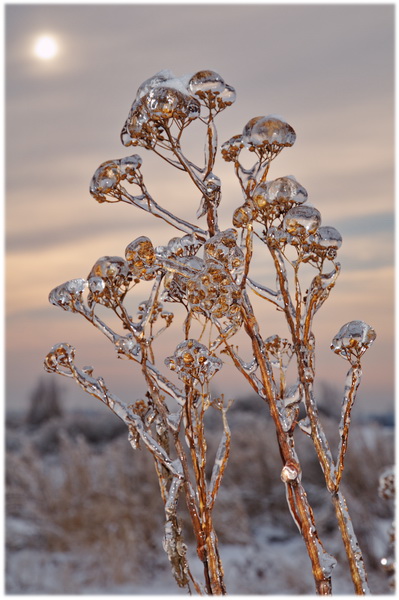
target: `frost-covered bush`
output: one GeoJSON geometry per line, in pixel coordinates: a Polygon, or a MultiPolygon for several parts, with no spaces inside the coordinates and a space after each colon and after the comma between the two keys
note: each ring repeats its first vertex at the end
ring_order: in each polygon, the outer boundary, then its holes
{"type": "Polygon", "coordinates": [[[94,376],[93,367],[78,367],[73,346],[66,343],[56,344],[45,359],[46,370],[74,378],[83,390],[102,401],[126,423],[132,448],[145,447],[153,457],[165,513],[163,545],[178,585],[196,593],[225,594],[226,588],[213,511],[227,464],[231,443],[228,413],[230,403],[211,394],[210,381],[222,381],[220,374],[227,359],[232,362],[258,397],[268,405],[282,462],[279,469],[291,515],[303,538],[310,559],[316,593],[331,594],[333,569],[337,560],[324,549],[302,479],[302,468],[296,449],[296,436],[307,436],[312,441],[336,515],[356,593],[368,593],[367,576],[361,552],[340,485],[344,471],[351,412],[361,377],[361,357],[375,339],[375,330],[360,320],[345,324],[332,340],[332,350],[350,363],[344,390],[337,457],[333,456],[320,419],[314,391],[315,369],[315,340],[312,330],[313,317],[330,295],[341,269],[337,257],[343,238],[333,226],[322,224],[321,212],[309,203],[306,189],[291,175],[268,180],[269,165],[281,152],[295,143],[296,132],[284,119],[271,115],[251,118],[240,132],[221,145],[221,154],[235,172],[243,196],[241,204],[233,209],[231,228],[219,229],[218,208],[222,198],[222,182],[214,172],[218,144],[215,117],[235,101],[235,90],[216,72],[205,70],[178,79],[168,71],[158,73],[140,86],[120,135],[124,146],[145,147],[188,176],[199,199],[197,215],[202,227],[171,213],[152,197],[142,177],[142,157],[136,154],[103,162],[93,176],[89,191],[98,202],[124,202],[160,218],[180,233],[162,247],[142,234],[127,245],[124,256],[103,256],[96,261],[86,279],[78,278],[63,283],[50,292],[50,302],[66,311],[80,314],[111,341],[119,357],[132,361],[143,374],[148,390],[144,398],[128,405],[109,390],[103,378],[94,376]],[[155,340],[171,326],[175,314],[168,307],[179,304],[186,310],[181,341],[160,364],[155,364],[155,340]],[[254,293],[281,313],[288,327],[289,339],[283,339],[272,331],[262,332],[250,298],[254,293]],[[205,135],[205,158],[200,166],[184,154],[181,143],[187,129],[195,121],[203,124],[205,135]],[[203,581],[193,574],[178,512],[180,496],[185,500],[198,556],[203,566],[203,581]],[[262,245],[276,273],[272,287],[249,276],[256,242],[262,245]],[[218,446],[212,454],[207,451],[206,416],[211,410],[221,423],[218,446]],[[235,343],[238,332],[246,334],[251,353],[245,357],[235,343]],[[135,295],[142,282],[152,282],[151,294],[144,302],[135,295]],[[121,321],[118,331],[103,316],[104,307],[121,321]],[[253,167],[244,166],[242,159],[245,153],[253,158],[253,167]],[[125,299],[136,296],[136,315],[125,299]]]}

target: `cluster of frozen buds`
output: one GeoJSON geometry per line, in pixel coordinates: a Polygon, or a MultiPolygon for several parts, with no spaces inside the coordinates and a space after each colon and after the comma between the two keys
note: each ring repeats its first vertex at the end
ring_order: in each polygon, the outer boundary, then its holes
{"type": "Polygon", "coordinates": [[[333,339],[331,344],[331,348],[334,352],[347,360],[353,365],[355,365],[359,363],[361,357],[374,341],[376,338],[375,330],[369,325],[362,321],[357,320],[346,323],[333,339]]]}
{"type": "Polygon", "coordinates": [[[164,70],[144,82],[139,88],[120,136],[124,146],[141,145],[147,148],[152,148],[158,143],[164,144],[171,142],[166,131],[174,122],[180,130],[194,120],[201,117],[201,111],[202,105],[213,111],[219,112],[234,102],[236,97],[234,88],[227,84],[221,76],[213,71],[207,70],[200,71],[194,74],[176,78],[169,70],[164,70]]]}
{"type": "Polygon", "coordinates": [[[270,357],[271,364],[280,367],[287,368],[290,361],[293,355],[293,349],[292,345],[288,340],[277,335],[274,335],[267,338],[264,343],[266,350],[270,357]]]}
{"type": "Polygon", "coordinates": [[[44,363],[45,369],[50,372],[60,373],[66,375],[70,374],[75,356],[75,348],[66,343],[55,344],[47,355],[44,363]]]}
{"type": "Polygon", "coordinates": [[[223,366],[223,362],[211,353],[206,346],[194,339],[189,339],[179,344],[176,349],[173,355],[165,359],[165,363],[168,368],[176,372],[179,378],[186,384],[192,384],[195,380],[203,384],[210,380],[223,366]]]}
{"type": "Polygon", "coordinates": [[[130,184],[139,183],[139,178],[138,173],[142,163],[142,159],[139,155],[135,154],[121,159],[110,160],[101,164],[95,172],[90,183],[90,192],[98,202],[110,201],[109,196],[114,196],[117,202],[120,199],[121,195],[120,183],[125,180],[130,184]]]}
{"type": "Polygon", "coordinates": [[[233,228],[218,233],[207,241],[204,246],[204,258],[193,257],[185,260],[179,273],[174,273],[170,282],[171,292],[176,292],[176,288],[185,293],[186,298],[192,310],[219,319],[225,318],[235,321],[241,321],[241,292],[237,282],[244,267],[244,254],[237,244],[237,233],[233,228]]]}
{"type": "Polygon", "coordinates": [[[282,118],[274,115],[267,116],[261,116],[252,118],[245,126],[241,134],[234,136],[222,145],[221,151],[224,159],[229,162],[239,162],[239,155],[244,148],[254,153],[259,157],[261,161],[269,161],[276,157],[284,147],[291,147],[294,143],[296,138],[296,134],[293,128],[282,118]]]}
{"type": "Polygon", "coordinates": [[[288,244],[296,247],[301,252],[306,254],[303,258],[317,262],[325,259],[334,260],[338,250],[342,244],[342,236],[333,226],[321,226],[321,214],[316,208],[306,203],[308,199],[308,194],[305,188],[292,176],[286,176],[270,181],[264,181],[258,184],[251,195],[244,203],[235,210],[233,217],[233,224],[237,227],[245,227],[252,221],[261,223],[265,228],[267,242],[269,246],[282,249],[288,244]]]}

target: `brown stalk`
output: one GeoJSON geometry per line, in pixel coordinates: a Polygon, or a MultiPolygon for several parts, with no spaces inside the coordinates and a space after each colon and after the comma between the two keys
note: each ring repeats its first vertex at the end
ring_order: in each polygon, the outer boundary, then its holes
{"type": "MultiPolygon", "coordinates": [[[[311,425],[311,436],[326,482],[327,489],[331,493],[339,527],[344,544],[356,593],[361,594],[368,593],[367,576],[365,569],[359,568],[359,561],[363,565],[363,558],[352,526],[349,534],[349,525],[350,519],[348,513],[347,518],[343,518],[342,506],[336,501],[338,492],[347,512],[345,497],[338,491],[339,483],[335,482],[337,470],[334,463],[327,439],[324,433],[312,393],[313,377],[309,377],[305,371],[313,364],[313,351],[309,346],[309,339],[312,316],[309,312],[305,318],[305,328],[308,336],[305,345],[308,349],[305,357],[301,351],[301,341],[296,334],[288,307],[292,305],[285,279],[277,259],[270,248],[280,283],[280,289],[284,299],[286,319],[291,329],[298,365],[298,371],[305,393],[305,401],[307,412],[311,425]],[[354,543],[357,547],[357,557],[352,548],[354,543]]],[[[342,457],[342,466],[338,470],[341,479],[343,471],[343,460],[345,452],[349,427],[350,408],[353,403],[355,390],[353,379],[352,386],[353,392],[350,397],[344,428],[344,447],[342,457]]],[[[360,382],[356,384],[356,389],[360,382]]]]}
{"type": "MultiPolygon", "coordinates": [[[[312,570],[317,593],[325,595],[331,594],[331,578],[324,575],[320,560],[319,552],[322,545],[318,537],[312,516],[312,512],[302,485],[298,481],[287,483],[287,487],[293,491],[287,496],[291,499],[293,506],[291,506],[298,519],[298,526],[304,539],[312,565],[312,570]]],[[[243,310],[245,328],[252,342],[253,351],[258,362],[271,416],[275,425],[281,456],[284,464],[293,461],[298,464],[296,455],[289,440],[289,434],[283,430],[273,391],[271,385],[270,376],[266,368],[265,359],[260,346],[258,337],[255,332],[257,325],[252,311],[243,310]]]]}

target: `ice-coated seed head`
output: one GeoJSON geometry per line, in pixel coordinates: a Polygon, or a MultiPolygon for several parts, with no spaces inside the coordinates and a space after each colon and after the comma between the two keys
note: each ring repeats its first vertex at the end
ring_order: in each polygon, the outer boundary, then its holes
{"type": "Polygon", "coordinates": [[[284,219],[283,224],[284,229],[293,236],[303,237],[307,237],[310,235],[315,233],[321,224],[321,214],[316,208],[306,205],[301,205],[299,206],[295,206],[289,210],[284,219]]]}
{"type": "Polygon", "coordinates": [[[357,362],[364,353],[374,341],[376,338],[376,333],[374,329],[366,323],[362,321],[355,320],[347,323],[342,327],[338,333],[333,339],[330,348],[337,354],[348,360],[352,363],[357,362]]]}
{"type": "Polygon", "coordinates": [[[92,277],[99,277],[106,281],[112,282],[118,285],[121,281],[125,281],[129,273],[128,263],[122,257],[114,256],[104,256],[97,260],[90,272],[88,279],[92,277]]]}
{"type": "Polygon", "coordinates": [[[285,176],[269,182],[268,183],[268,199],[273,202],[289,202],[295,204],[303,204],[308,199],[308,194],[305,188],[292,176],[285,176]]]}
{"type": "Polygon", "coordinates": [[[205,260],[208,258],[216,260],[226,266],[230,272],[241,268],[244,264],[244,255],[242,251],[236,243],[237,233],[235,229],[227,229],[227,230],[219,232],[208,240],[205,244],[204,249],[204,256],[205,260]]]}
{"type": "Polygon", "coordinates": [[[273,220],[287,213],[293,206],[303,204],[307,199],[307,192],[303,186],[298,183],[294,177],[290,176],[285,176],[272,181],[260,183],[255,189],[253,193],[253,199],[254,203],[265,216],[271,220],[273,220]]]}
{"type": "Polygon", "coordinates": [[[112,161],[107,161],[101,164],[95,172],[90,183],[90,193],[97,201],[102,202],[106,201],[106,194],[115,193],[117,190],[118,185],[121,179],[121,172],[117,161],[111,160],[112,161]]]}
{"type": "Polygon", "coordinates": [[[129,268],[134,277],[144,280],[149,280],[154,279],[156,275],[157,265],[155,251],[151,240],[145,236],[140,236],[130,243],[125,250],[125,256],[129,266],[129,268]]]}
{"type": "Polygon", "coordinates": [[[221,148],[221,152],[223,159],[227,162],[236,161],[241,151],[244,147],[243,139],[241,135],[236,135],[231,138],[222,144],[221,148]]]}
{"type": "Polygon", "coordinates": [[[176,90],[163,87],[159,87],[150,91],[148,95],[145,98],[145,104],[148,114],[154,119],[167,119],[172,118],[174,113],[178,107],[183,101],[182,95],[176,90]]]}
{"type": "Polygon", "coordinates": [[[209,70],[202,70],[194,74],[189,81],[188,88],[191,93],[201,96],[203,93],[210,92],[214,94],[219,94],[225,90],[226,86],[224,79],[217,73],[213,71],[209,70]]]}
{"type": "Polygon", "coordinates": [[[121,172],[122,178],[127,178],[128,180],[135,175],[137,170],[141,167],[142,163],[142,159],[139,155],[135,154],[134,155],[128,156],[121,159],[120,160],[119,164],[121,172]]]}
{"type": "Polygon", "coordinates": [[[293,350],[292,345],[288,340],[279,336],[276,334],[267,338],[264,342],[266,351],[269,355],[271,363],[276,366],[286,368],[290,361],[293,354],[293,350]]]}
{"type": "Polygon", "coordinates": [[[316,245],[326,249],[333,249],[337,250],[341,247],[342,243],[342,237],[338,230],[331,226],[323,226],[318,228],[317,233],[315,240],[316,245]]]}
{"type": "Polygon", "coordinates": [[[176,118],[183,119],[188,116],[192,119],[200,115],[200,106],[197,100],[182,93],[178,90],[172,87],[164,87],[157,87],[150,91],[148,95],[143,98],[144,105],[150,118],[156,120],[166,120],[172,118],[176,118]]]}
{"type": "Polygon", "coordinates": [[[82,297],[83,293],[87,286],[86,279],[78,278],[66,282],[58,286],[51,291],[49,295],[49,302],[54,305],[59,307],[67,311],[76,312],[77,305],[81,303],[83,299],[82,297]]]}
{"type": "Polygon", "coordinates": [[[71,371],[71,366],[73,362],[75,354],[75,348],[69,344],[65,343],[61,343],[53,346],[51,350],[47,355],[44,362],[44,367],[46,371],[51,372],[60,372],[66,374],[71,371]]]}
{"type": "Polygon", "coordinates": [[[235,102],[236,98],[236,94],[235,89],[231,86],[227,84],[225,88],[222,92],[221,91],[217,97],[217,101],[219,109],[223,109],[228,106],[232,105],[235,102]]]}
{"type": "Polygon", "coordinates": [[[194,339],[189,339],[179,344],[176,349],[173,355],[165,359],[165,365],[173,371],[175,371],[180,379],[186,383],[191,383],[196,380],[203,384],[208,381],[222,368],[223,364],[221,360],[210,353],[207,347],[194,339]]]}
{"type": "Polygon", "coordinates": [[[172,72],[168,70],[164,70],[159,72],[153,76],[144,81],[139,87],[137,91],[136,98],[140,98],[145,95],[149,93],[152,89],[164,84],[169,80],[175,78],[172,72]]]}
{"type": "Polygon", "coordinates": [[[87,278],[90,292],[88,299],[89,306],[93,306],[96,302],[110,307],[114,302],[122,297],[127,291],[130,281],[130,275],[127,262],[121,257],[113,256],[104,256],[97,260],[90,272],[87,278]]]}
{"type": "Polygon", "coordinates": [[[258,210],[253,204],[246,203],[240,206],[234,211],[232,220],[234,227],[241,228],[245,227],[255,219],[257,218],[258,214],[258,210]]]}
{"type": "Polygon", "coordinates": [[[270,114],[269,116],[253,117],[245,126],[242,134],[244,143],[249,147],[256,147],[265,146],[266,149],[273,150],[284,147],[289,147],[293,145],[296,138],[296,134],[294,130],[287,122],[270,114]]]}

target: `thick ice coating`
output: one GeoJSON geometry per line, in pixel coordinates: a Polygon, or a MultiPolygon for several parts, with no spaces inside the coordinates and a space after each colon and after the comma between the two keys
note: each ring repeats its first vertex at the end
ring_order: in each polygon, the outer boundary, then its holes
{"type": "Polygon", "coordinates": [[[358,360],[374,341],[376,338],[376,333],[374,329],[366,323],[362,321],[355,320],[347,323],[342,327],[338,333],[333,339],[330,347],[335,353],[352,362],[355,358],[358,360]]]}
{"type": "Polygon", "coordinates": [[[263,145],[271,149],[275,149],[278,147],[289,147],[293,145],[296,138],[296,134],[293,128],[285,121],[270,115],[252,118],[245,126],[242,134],[244,143],[249,146],[258,147],[263,145]]]}
{"type": "Polygon", "coordinates": [[[311,206],[304,205],[302,206],[296,206],[289,210],[284,219],[283,224],[286,231],[292,235],[299,236],[307,236],[315,233],[320,225],[321,223],[321,214],[317,209],[311,206]]]}
{"type": "Polygon", "coordinates": [[[125,250],[125,257],[128,262],[130,270],[134,277],[145,280],[150,280],[155,278],[156,274],[156,258],[154,248],[150,239],[145,236],[140,236],[130,243],[125,250]]]}
{"type": "Polygon", "coordinates": [[[223,362],[209,352],[208,348],[194,339],[189,339],[179,344],[176,349],[173,355],[165,359],[165,363],[171,370],[176,372],[179,378],[186,383],[191,383],[196,380],[203,384],[211,379],[215,373],[222,368],[223,362]]]}
{"type": "Polygon", "coordinates": [[[235,99],[235,91],[233,87],[226,84],[221,76],[210,70],[203,70],[191,75],[184,75],[176,78],[171,71],[165,70],[158,73],[141,84],[138,90],[121,133],[121,141],[126,146],[139,144],[149,148],[164,140],[163,130],[175,121],[180,127],[201,116],[201,101],[208,106],[211,100],[219,111],[231,105],[235,99]]]}
{"type": "Polygon", "coordinates": [[[281,215],[286,213],[294,206],[303,204],[307,199],[308,195],[306,190],[293,176],[287,176],[270,181],[260,183],[255,189],[253,195],[253,200],[256,207],[268,218],[273,220],[281,215]]]}

